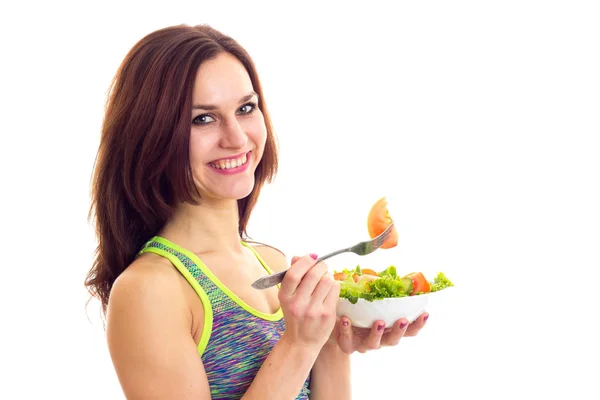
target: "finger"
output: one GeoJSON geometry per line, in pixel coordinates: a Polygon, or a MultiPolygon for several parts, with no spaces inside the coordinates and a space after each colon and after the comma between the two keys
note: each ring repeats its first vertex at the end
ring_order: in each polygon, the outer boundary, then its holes
{"type": "Polygon", "coordinates": [[[314,259],[310,256],[293,257],[291,266],[286,273],[281,284],[280,295],[287,297],[291,297],[294,295],[304,276],[312,267],[314,263],[314,259]]]}
{"type": "Polygon", "coordinates": [[[300,296],[308,298],[312,296],[318,284],[327,272],[328,267],[324,263],[319,263],[312,266],[304,275],[301,279],[301,283],[297,286],[295,296],[300,296]]]}
{"type": "Polygon", "coordinates": [[[426,322],[430,315],[426,312],[424,312],[412,323],[408,326],[404,336],[416,336],[419,332],[424,326],[426,322]]]}
{"type": "MultiPolygon", "coordinates": [[[[297,256],[293,256],[291,262],[291,264],[293,264],[302,257],[297,256]]],[[[316,254],[312,253],[311,252],[310,257],[314,260],[315,260],[319,257],[316,254]]]]}
{"type": "Polygon", "coordinates": [[[324,305],[325,300],[331,291],[334,283],[334,281],[326,272],[321,278],[317,284],[311,296],[311,304],[321,307],[324,305]]]}
{"type": "Polygon", "coordinates": [[[341,289],[340,282],[333,280],[329,292],[325,298],[323,302],[324,307],[327,309],[333,308],[337,308],[337,305],[339,301],[339,297],[341,289]]]}
{"type": "Polygon", "coordinates": [[[343,352],[347,354],[351,354],[354,350],[353,345],[353,334],[351,322],[347,317],[341,317],[339,324],[340,324],[339,329],[339,335],[337,339],[338,345],[343,352]]]}
{"type": "Polygon", "coordinates": [[[381,341],[384,329],[386,324],[385,321],[377,321],[372,325],[371,331],[364,344],[366,350],[374,350],[379,349],[381,345],[381,341]]]}
{"type": "Polygon", "coordinates": [[[382,339],[382,346],[394,346],[398,344],[405,333],[409,325],[408,320],[404,318],[402,318],[394,324],[393,328],[387,333],[385,333],[382,339]]]}

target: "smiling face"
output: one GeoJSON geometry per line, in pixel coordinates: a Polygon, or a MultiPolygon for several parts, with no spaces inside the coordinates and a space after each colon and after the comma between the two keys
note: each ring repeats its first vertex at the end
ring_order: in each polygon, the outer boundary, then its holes
{"type": "Polygon", "coordinates": [[[221,53],[217,57],[202,64],[198,70],[193,91],[192,117],[192,126],[190,140],[190,158],[193,176],[202,198],[238,200],[249,195],[254,186],[254,174],[263,154],[267,132],[262,112],[258,107],[258,99],[247,71],[238,59],[228,53],[221,53]]]}

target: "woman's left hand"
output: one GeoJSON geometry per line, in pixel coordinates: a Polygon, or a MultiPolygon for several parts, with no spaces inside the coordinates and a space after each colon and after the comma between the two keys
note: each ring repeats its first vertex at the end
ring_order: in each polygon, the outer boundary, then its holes
{"type": "Polygon", "coordinates": [[[329,340],[330,344],[337,343],[341,350],[347,354],[351,354],[355,352],[364,353],[384,347],[394,346],[398,344],[403,337],[417,335],[424,326],[429,315],[426,311],[410,324],[404,318],[395,322],[392,327],[385,328],[385,321],[376,321],[371,328],[364,328],[352,327],[351,321],[347,317],[343,317],[338,320],[329,340]]]}

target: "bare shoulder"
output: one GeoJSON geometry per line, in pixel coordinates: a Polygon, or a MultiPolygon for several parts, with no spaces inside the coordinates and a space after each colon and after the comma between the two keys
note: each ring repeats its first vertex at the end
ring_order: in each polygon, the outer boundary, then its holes
{"type": "Polygon", "coordinates": [[[152,254],[144,254],[134,261],[114,282],[109,299],[107,310],[107,337],[110,344],[123,338],[123,328],[128,335],[134,336],[141,333],[136,330],[142,330],[146,327],[167,322],[182,328],[190,326],[191,318],[189,308],[182,290],[178,271],[173,268],[169,261],[159,256],[152,254]]]}
{"type": "Polygon", "coordinates": [[[258,253],[260,256],[266,263],[274,272],[279,272],[289,268],[289,264],[287,260],[286,256],[282,251],[275,247],[267,244],[258,242],[248,241],[247,243],[251,245],[258,253]]]}
{"type": "Polygon", "coordinates": [[[197,346],[190,332],[190,327],[193,319],[183,286],[186,282],[168,260],[153,254],[144,254],[129,266],[114,283],[109,300],[107,315],[107,340],[110,354],[121,385],[128,399],[163,398],[191,398],[206,399],[210,398],[208,383],[203,365],[197,351],[197,346]]]}
{"type": "Polygon", "coordinates": [[[170,263],[167,259],[153,254],[144,254],[137,259],[115,280],[109,300],[109,312],[117,307],[126,306],[136,308],[155,303],[161,303],[166,300],[166,305],[174,306],[183,298],[176,295],[182,291],[177,290],[181,285],[181,278],[179,273],[170,263]]]}

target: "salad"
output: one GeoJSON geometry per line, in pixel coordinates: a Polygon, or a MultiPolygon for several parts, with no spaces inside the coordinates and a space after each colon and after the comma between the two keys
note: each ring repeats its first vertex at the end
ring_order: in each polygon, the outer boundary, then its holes
{"type": "MultiPolygon", "coordinates": [[[[334,272],[334,279],[341,282],[340,298],[345,298],[355,305],[360,297],[370,302],[382,299],[412,296],[434,292],[453,286],[452,282],[440,271],[433,281],[428,281],[421,272],[413,272],[403,276],[398,275],[395,266],[390,266],[386,269],[378,273],[371,269],[362,269],[359,264],[354,270],[345,269],[340,272],[334,272]]],[[[383,197],[374,203],[369,212],[367,219],[367,226],[369,235],[372,239],[382,233],[393,222],[389,212],[387,199],[383,197]]],[[[382,249],[388,249],[398,246],[398,234],[395,223],[389,235],[381,246],[382,249]]]]}
{"type": "Polygon", "coordinates": [[[345,269],[339,272],[334,272],[334,279],[341,282],[340,298],[348,299],[352,304],[356,304],[359,298],[372,302],[380,299],[412,296],[436,292],[455,285],[440,271],[432,281],[428,281],[421,272],[413,272],[403,276],[399,276],[395,266],[390,266],[383,271],[378,273],[371,269],[362,269],[359,264],[355,269],[351,270],[345,269]]]}

